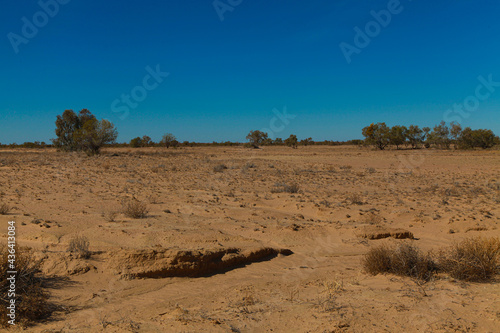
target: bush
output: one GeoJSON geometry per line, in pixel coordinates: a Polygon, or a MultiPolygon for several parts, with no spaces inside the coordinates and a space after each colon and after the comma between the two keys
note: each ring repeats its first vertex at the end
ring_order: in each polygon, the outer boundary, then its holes
{"type": "Polygon", "coordinates": [[[10,210],[10,206],[4,203],[3,202],[0,206],[0,215],[4,215],[8,214],[10,210]]]}
{"type": "Polygon", "coordinates": [[[76,236],[70,240],[68,247],[68,251],[72,253],[76,253],[79,257],[87,259],[90,258],[91,253],[89,250],[89,246],[90,244],[88,240],[85,236],[76,236]]]}
{"type": "Polygon", "coordinates": [[[429,254],[423,254],[419,248],[407,242],[395,246],[383,245],[370,249],[363,259],[363,265],[366,271],[373,275],[381,273],[390,273],[401,276],[406,276],[421,280],[428,281],[431,279],[437,269],[436,265],[429,254]]]}
{"type": "MultiPolygon", "coordinates": [[[[48,302],[48,294],[44,291],[43,286],[44,278],[38,274],[40,263],[34,260],[32,253],[28,248],[17,248],[15,266],[17,271],[16,280],[16,323],[24,326],[49,316],[52,309],[48,302]]],[[[0,298],[0,325],[4,327],[11,325],[8,323],[9,317],[7,317],[8,312],[9,298],[7,298],[7,294],[10,287],[10,282],[6,279],[11,275],[6,272],[9,270],[8,251],[2,248],[0,251],[0,291],[3,295],[0,298]]]]}
{"type": "Polygon", "coordinates": [[[440,264],[441,268],[451,276],[457,279],[468,281],[487,281],[492,279],[496,274],[500,273],[500,238],[492,238],[488,239],[479,237],[466,239],[458,243],[454,244],[451,248],[446,251],[441,253],[440,264]]]}
{"type": "Polygon", "coordinates": [[[223,172],[226,168],[227,170],[227,166],[223,164],[218,164],[220,165],[217,165],[213,168],[214,172],[223,172]]]}
{"type": "Polygon", "coordinates": [[[299,189],[299,186],[296,184],[295,183],[291,184],[290,185],[283,182],[281,183],[276,183],[272,189],[271,188],[271,193],[298,193],[299,189]]]}
{"type": "Polygon", "coordinates": [[[141,202],[136,199],[133,199],[123,204],[123,212],[125,216],[136,219],[143,218],[147,217],[148,211],[146,203],[141,202]]]}

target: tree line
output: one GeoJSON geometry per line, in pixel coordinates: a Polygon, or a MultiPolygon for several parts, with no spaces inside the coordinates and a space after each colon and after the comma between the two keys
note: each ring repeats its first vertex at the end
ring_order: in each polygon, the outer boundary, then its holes
{"type": "Polygon", "coordinates": [[[102,147],[129,147],[133,148],[146,147],[168,147],[239,146],[250,148],[257,148],[261,146],[287,146],[295,149],[299,146],[318,145],[371,145],[383,151],[387,146],[395,146],[397,150],[403,147],[416,149],[434,147],[448,150],[452,145],[456,148],[464,149],[481,148],[486,149],[500,144],[500,139],[491,130],[485,129],[473,130],[469,127],[463,128],[457,123],[452,123],[448,126],[444,121],[432,129],[428,127],[421,128],[417,125],[404,126],[400,125],[389,127],[384,123],[373,123],[361,129],[364,140],[335,141],[329,140],[315,141],[310,137],[299,140],[295,134],[291,134],[288,138],[270,138],[266,132],[255,130],[250,131],[246,137],[248,143],[233,142],[229,141],[223,142],[202,143],[185,141],[181,142],[171,133],[166,133],[159,142],[154,142],[149,136],[135,137],[128,143],[116,143],[118,132],[114,125],[110,121],[103,119],[99,120],[86,108],[77,113],[72,110],[65,110],[61,115],[57,115],[55,133],[57,138],[51,140],[52,144],[37,141],[20,144],[0,145],[5,148],[38,148],[55,147],[62,151],[82,151],[90,155],[99,154],[102,147]]]}
{"type": "Polygon", "coordinates": [[[463,128],[460,124],[453,122],[449,126],[443,121],[438,125],[434,126],[432,130],[428,127],[421,128],[417,125],[411,125],[408,127],[400,125],[389,127],[383,122],[369,125],[362,129],[362,134],[365,138],[365,143],[382,150],[391,145],[395,146],[398,150],[401,146],[410,147],[416,149],[424,147],[427,148],[434,147],[444,149],[449,149],[452,144],[456,148],[463,149],[482,148],[484,149],[491,148],[496,145],[500,145],[500,139],[490,129],[479,129],[473,130],[469,127],[463,128]]]}

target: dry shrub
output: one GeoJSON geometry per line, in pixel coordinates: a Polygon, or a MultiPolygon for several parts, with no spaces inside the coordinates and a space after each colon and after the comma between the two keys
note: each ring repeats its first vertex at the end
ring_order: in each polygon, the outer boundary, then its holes
{"type": "Polygon", "coordinates": [[[104,212],[102,215],[108,223],[109,222],[115,222],[116,220],[117,215],[118,217],[119,212],[115,210],[111,210],[104,212]]]}
{"type": "Polygon", "coordinates": [[[440,263],[441,269],[454,278],[467,281],[490,281],[495,275],[500,273],[500,238],[486,238],[478,237],[464,240],[451,246],[448,250],[441,253],[440,263]]]}
{"type": "MultiPolygon", "coordinates": [[[[30,249],[26,248],[18,248],[16,252],[16,256],[14,265],[17,272],[15,284],[15,323],[25,326],[50,316],[52,306],[48,304],[48,295],[43,288],[44,277],[39,274],[40,262],[35,260],[30,249]]],[[[0,291],[3,295],[0,298],[0,326],[10,326],[7,321],[11,319],[6,315],[11,312],[8,308],[10,300],[8,294],[10,287],[10,281],[6,279],[12,275],[6,272],[9,270],[8,251],[4,247],[0,251],[0,291]]]]}
{"type": "Polygon", "coordinates": [[[296,184],[295,183],[291,184],[287,184],[283,182],[279,183],[276,183],[271,190],[271,193],[298,193],[299,191],[299,186],[296,184]]]}
{"type": "Polygon", "coordinates": [[[90,258],[91,253],[89,250],[89,246],[90,244],[88,240],[85,236],[76,236],[70,240],[68,247],[68,251],[72,253],[76,253],[79,257],[87,259],[90,258]]]}
{"type": "Polygon", "coordinates": [[[4,203],[3,202],[0,206],[0,215],[4,215],[8,214],[11,208],[10,207],[10,206],[4,203]]]}
{"type": "Polygon", "coordinates": [[[347,195],[346,200],[352,204],[360,205],[364,204],[363,203],[362,197],[359,194],[355,193],[350,193],[352,194],[347,195]]]}
{"type": "Polygon", "coordinates": [[[148,211],[147,204],[139,201],[137,199],[133,199],[123,204],[123,212],[125,216],[136,219],[142,218],[146,218],[148,213],[148,211]]]}
{"type": "Polygon", "coordinates": [[[429,253],[424,255],[419,248],[409,243],[405,242],[395,246],[383,245],[370,249],[363,259],[363,266],[368,273],[375,275],[381,273],[390,273],[401,276],[406,276],[426,281],[430,280],[437,268],[429,253]]]}
{"type": "Polygon", "coordinates": [[[228,169],[226,165],[222,164],[220,164],[215,166],[214,165],[213,171],[216,172],[222,172],[227,169],[228,169]]]}

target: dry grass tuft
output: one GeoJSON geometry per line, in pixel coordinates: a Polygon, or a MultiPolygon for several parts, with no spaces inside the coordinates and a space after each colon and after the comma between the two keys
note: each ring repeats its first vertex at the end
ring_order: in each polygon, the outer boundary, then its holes
{"type": "Polygon", "coordinates": [[[495,275],[500,273],[500,238],[486,238],[478,237],[466,239],[455,244],[446,251],[441,251],[440,265],[443,271],[447,272],[451,277],[461,280],[482,282],[491,280],[495,275]]]}
{"type": "Polygon", "coordinates": [[[346,201],[352,203],[350,204],[362,205],[363,203],[362,196],[356,193],[352,193],[348,195],[347,194],[346,201]]]}
{"type": "Polygon", "coordinates": [[[298,185],[294,183],[290,184],[287,184],[283,182],[279,182],[281,183],[276,183],[271,190],[271,193],[298,193],[299,191],[299,187],[298,185]]]}
{"type": "Polygon", "coordinates": [[[3,202],[0,206],[0,215],[4,215],[8,214],[11,208],[10,207],[10,206],[4,203],[3,202]]]}
{"type": "Polygon", "coordinates": [[[395,246],[383,245],[370,249],[363,259],[363,265],[366,271],[373,275],[381,273],[390,273],[401,276],[407,276],[420,280],[429,281],[432,277],[437,269],[436,265],[429,254],[423,254],[419,248],[409,243],[405,242],[395,246]]]}
{"type": "Polygon", "coordinates": [[[89,247],[90,243],[86,237],[84,236],[76,236],[70,240],[68,247],[68,252],[75,253],[80,257],[86,259],[90,258],[91,254],[90,250],[89,252],[89,247]]]}
{"type": "Polygon", "coordinates": [[[139,201],[135,198],[123,204],[123,214],[128,217],[136,219],[142,218],[146,218],[149,211],[148,212],[147,204],[139,201]]]}
{"type": "Polygon", "coordinates": [[[224,164],[219,164],[215,166],[214,165],[213,171],[216,172],[222,172],[227,169],[229,168],[224,164]]]}
{"type": "MultiPolygon", "coordinates": [[[[17,248],[15,266],[17,272],[15,288],[16,297],[15,310],[15,322],[22,326],[26,326],[32,323],[48,317],[50,315],[52,307],[48,303],[48,294],[44,291],[43,286],[44,278],[38,274],[40,265],[33,257],[31,250],[26,248],[17,248]]],[[[8,323],[10,310],[8,308],[10,299],[7,294],[10,288],[10,281],[6,279],[12,275],[7,273],[9,269],[8,252],[6,249],[0,249],[0,289],[2,292],[2,297],[0,297],[0,326],[11,326],[8,323]]]]}

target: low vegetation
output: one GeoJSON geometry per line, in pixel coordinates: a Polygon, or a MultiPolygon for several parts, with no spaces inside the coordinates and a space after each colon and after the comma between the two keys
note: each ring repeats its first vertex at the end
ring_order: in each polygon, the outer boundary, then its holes
{"type": "Polygon", "coordinates": [[[362,260],[364,269],[370,274],[389,273],[401,276],[407,276],[421,280],[428,281],[438,272],[443,272],[456,279],[473,282],[484,282],[491,281],[496,275],[500,274],[500,238],[483,238],[479,237],[466,239],[455,244],[450,248],[440,251],[438,256],[434,256],[429,253],[425,254],[415,245],[405,242],[398,245],[380,245],[369,250],[362,260]]]}
{"type": "Polygon", "coordinates": [[[406,276],[426,281],[429,281],[436,271],[436,265],[429,254],[424,254],[419,248],[412,244],[405,242],[398,245],[382,245],[371,249],[365,256],[363,260],[363,266],[368,273],[375,275],[381,273],[389,273],[401,276],[406,276]]]}
{"type": "Polygon", "coordinates": [[[452,144],[457,148],[465,149],[480,148],[486,149],[500,144],[500,139],[491,130],[483,129],[473,130],[469,127],[462,129],[461,125],[456,123],[451,123],[449,127],[444,121],[432,129],[425,127],[421,128],[415,125],[410,125],[408,128],[400,125],[396,125],[391,128],[387,126],[384,122],[369,125],[362,129],[362,134],[365,138],[365,143],[373,146],[381,150],[383,150],[390,145],[395,145],[397,150],[401,146],[410,146],[414,149],[424,146],[428,148],[432,146],[443,149],[449,149],[452,144]]]}
{"type": "Polygon", "coordinates": [[[123,205],[123,214],[128,217],[131,218],[138,219],[147,217],[148,212],[147,204],[138,200],[135,198],[125,202],[123,205]]]}
{"type": "Polygon", "coordinates": [[[76,236],[71,239],[68,246],[68,252],[75,254],[79,257],[82,258],[86,259],[90,258],[91,254],[90,250],[89,252],[89,247],[90,243],[87,237],[83,236],[76,236]]]}
{"type": "Polygon", "coordinates": [[[500,239],[496,238],[470,238],[454,244],[445,252],[441,254],[440,264],[443,270],[447,272],[452,277],[460,280],[469,281],[490,281],[495,275],[500,273],[500,239]]]}
{"type": "MultiPolygon", "coordinates": [[[[52,307],[48,302],[48,295],[44,288],[44,277],[40,275],[39,269],[40,263],[35,260],[30,249],[24,248],[17,248],[15,265],[17,272],[15,286],[15,323],[22,326],[28,326],[33,323],[49,316],[51,312],[52,307]]],[[[2,295],[0,298],[0,325],[4,327],[11,325],[7,322],[11,319],[8,315],[12,312],[6,307],[10,306],[10,298],[7,297],[10,289],[10,280],[7,279],[12,275],[7,273],[9,265],[8,251],[3,247],[0,251],[0,288],[2,295]]]]}

